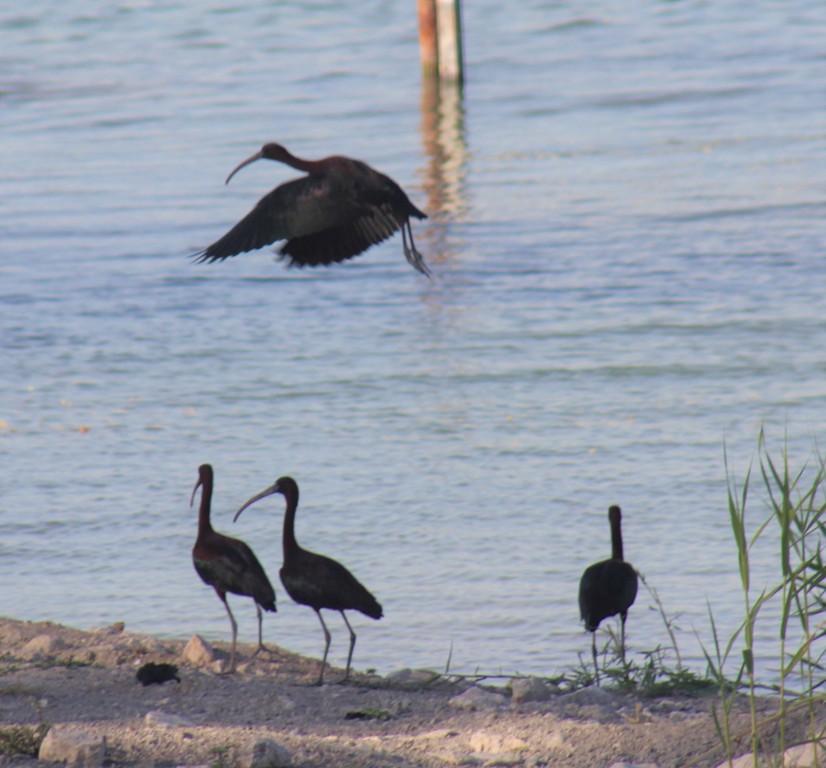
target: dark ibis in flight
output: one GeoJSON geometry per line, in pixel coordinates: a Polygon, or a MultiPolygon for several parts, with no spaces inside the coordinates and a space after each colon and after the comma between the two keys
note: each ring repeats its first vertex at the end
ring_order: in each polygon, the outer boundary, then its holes
{"type": "Polygon", "coordinates": [[[275,592],[262,566],[251,548],[243,541],[220,534],[212,528],[210,516],[213,487],[213,470],[211,465],[204,464],[199,467],[199,477],[193,489],[190,504],[192,506],[197,488],[202,488],[198,525],[198,534],[192,550],[193,564],[198,575],[207,585],[212,586],[225,607],[230,620],[232,631],[232,644],[230,657],[229,672],[235,672],[237,625],[227,600],[227,593],[251,597],[255,600],[258,622],[259,650],[266,650],[262,638],[262,610],[276,612],[275,592]]]}
{"type": "Polygon", "coordinates": [[[282,540],[283,548],[283,564],[280,570],[280,577],[286,591],[295,602],[311,607],[317,614],[325,635],[325,648],[317,685],[322,685],[331,636],[321,614],[321,608],[340,611],[350,634],[350,643],[344,680],[348,680],[356,637],[344,611],[356,610],[374,619],[380,619],[383,615],[382,607],[371,593],[340,563],[326,556],[305,550],[297,543],[294,532],[294,522],[299,496],[298,484],[290,477],[281,477],[271,486],[251,498],[235,513],[234,520],[248,507],[259,500],[276,493],[282,494],[286,501],[282,540]]]}
{"type": "Polygon", "coordinates": [[[592,633],[592,649],[597,685],[599,681],[595,636],[600,623],[606,618],[619,614],[621,619],[621,655],[624,660],[625,642],[625,624],[629,608],[633,605],[638,590],[638,575],[632,565],[623,559],[623,545],[621,529],[621,508],[613,504],[609,509],[608,514],[611,530],[612,558],[589,565],[582,575],[579,588],[579,604],[581,617],[585,624],[586,629],[592,633]]]}
{"type": "Polygon", "coordinates": [[[199,262],[215,262],[248,251],[258,249],[280,240],[286,240],[277,254],[292,266],[309,266],[328,265],[352,258],[401,230],[405,257],[414,268],[429,277],[430,272],[414,243],[410,222],[411,217],[426,219],[426,214],[419,210],[395,181],[358,160],[342,156],[333,156],[318,160],[299,159],[278,143],[267,143],[259,151],[238,165],[227,177],[226,183],[243,167],[260,159],[279,161],[308,175],[283,183],[262,198],[248,214],[222,237],[193,257],[199,262]]]}

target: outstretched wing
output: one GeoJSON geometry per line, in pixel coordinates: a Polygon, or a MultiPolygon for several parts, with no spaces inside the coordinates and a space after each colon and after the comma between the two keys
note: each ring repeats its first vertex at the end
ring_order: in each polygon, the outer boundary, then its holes
{"type": "Polygon", "coordinates": [[[327,265],[347,260],[360,254],[370,247],[387,239],[400,229],[401,225],[387,204],[363,209],[360,215],[341,225],[327,228],[318,232],[288,239],[279,252],[280,256],[288,260],[290,266],[310,266],[327,265]]]}
{"type": "Polygon", "coordinates": [[[336,226],[355,215],[348,200],[340,201],[331,194],[327,180],[322,176],[305,176],[282,184],[263,197],[251,211],[221,238],[192,257],[198,262],[214,262],[249,251],[261,248],[283,239],[311,234],[332,226],[336,226]]]}

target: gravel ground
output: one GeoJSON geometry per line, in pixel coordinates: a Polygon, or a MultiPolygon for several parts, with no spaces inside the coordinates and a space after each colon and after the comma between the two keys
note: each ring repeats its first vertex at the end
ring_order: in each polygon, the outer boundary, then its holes
{"type": "MultiPolygon", "coordinates": [[[[37,623],[0,619],[0,725],[55,723],[106,739],[106,760],[108,765],[165,766],[201,765],[219,768],[248,765],[246,756],[257,739],[269,738],[286,747],[296,768],[315,766],[423,768],[456,765],[493,765],[601,768],[624,762],[660,766],[716,766],[723,758],[710,716],[714,697],[646,699],[595,689],[553,695],[545,701],[513,704],[509,688],[418,674],[382,677],[357,674],[346,684],[339,683],[343,670],[329,669],[325,686],[313,686],[319,663],[277,648],[270,656],[249,657],[254,647],[241,644],[237,674],[217,674],[220,661],[199,669],[183,661],[184,640],[162,640],[125,631],[122,625],[86,632],[46,622],[37,623]],[[181,680],[145,687],[136,681],[136,670],[147,661],[177,663],[181,680]]],[[[0,766],[48,765],[32,758],[0,756],[0,766]]],[[[768,699],[760,704],[767,715],[774,703],[768,699]]],[[[215,653],[225,658],[227,648],[219,645],[215,653]]],[[[747,723],[740,707],[738,727],[747,723]]]]}

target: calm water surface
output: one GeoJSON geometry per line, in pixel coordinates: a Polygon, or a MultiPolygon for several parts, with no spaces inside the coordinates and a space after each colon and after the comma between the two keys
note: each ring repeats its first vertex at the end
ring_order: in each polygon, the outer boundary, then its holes
{"type": "MultiPolygon", "coordinates": [[[[201,462],[215,465],[214,524],[252,544],[275,582],[280,561],[281,496],[263,502],[232,526],[232,511],[282,473],[294,475],[302,490],[296,531],[303,545],[341,559],[378,595],[387,613],[381,623],[357,616],[356,666],[387,672],[402,666],[443,666],[452,650],[451,669],[551,674],[573,666],[590,645],[578,621],[577,583],[584,566],[609,554],[608,504],[623,505],[627,553],[678,621],[682,655],[701,669],[699,639],[709,643],[708,602],[725,633],[736,627],[740,598],[726,504],[725,445],[733,475],[743,480],[762,426],[777,457],[787,436],[794,467],[822,446],[826,395],[824,227],[826,208],[826,60],[822,43],[826,6],[816,3],[596,2],[465,3],[467,88],[436,92],[420,82],[414,4],[369,0],[357,10],[335,3],[35,3],[0,11],[0,346],[0,566],[2,614],[89,627],[124,619],[131,629],[175,637],[229,638],[226,613],[190,565],[196,513],[187,504],[201,462]],[[341,153],[361,158],[396,178],[431,217],[413,228],[435,277],[429,282],[404,263],[399,236],[346,265],[315,271],[287,270],[265,250],[214,265],[194,265],[186,256],[216,239],[272,187],[296,174],[272,163],[257,163],[224,186],[227,171],[269,139],[309,158],[341,153]]],[[[313,613],[293,604],[277,583],[279,612],[266,618],[265,637],[296,651],[319,656],[323,641],[313,613]]],[[[669,641],[649,595],[642,591],[629,619],[629,641],[636,654],[669,641]]],[[[252,603],[232,600],[243,640],[256,636],[252,603]]],[[[332,616],[334,663],[346,658],[346,630],[332,616]]],[[[774,544],[754,553],[770,578],[774,544]]],[[[751,494],[755,524],[767,511],[764,494],[751,494]]]]}

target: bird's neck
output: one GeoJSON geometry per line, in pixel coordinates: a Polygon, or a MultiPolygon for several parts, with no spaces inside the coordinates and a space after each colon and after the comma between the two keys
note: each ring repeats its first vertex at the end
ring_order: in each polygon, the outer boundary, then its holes
{"type": "Polygon", "coordinates": [[[199,533],[205,534],[212,532],[210,515],[211,511],[212,481],[205,481],[202,485],[202,492],[199,510],[199,533]]]}
{"type": "Polygon", "coordinates": [[[611,526],[612,554],[613,559],[622,561],[624,559],[623,554],[623,544],[621,530],[621,526],[618,520],[614,522],[612,519],[611,526]]]}
{"type": "Polygon", "coordinates": [[[297,170],[303,171],[307,173],[315,173],[323,170],[325,161],[323,160],[316,160],[316,161],[299,158],[284,149],[278,159],[285,164],[297,170]]]}
{"type": "Polygon", "coordinates": [[[292,553],[299,549],[294,532],[294,524],[298,501],[297,495],[295,496],[289,495],[286,500],[287,501],[283,527],[282,540],[283,553],[285,558],[292,553]]]}

